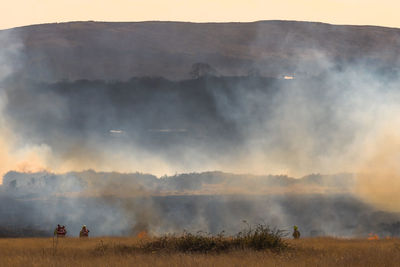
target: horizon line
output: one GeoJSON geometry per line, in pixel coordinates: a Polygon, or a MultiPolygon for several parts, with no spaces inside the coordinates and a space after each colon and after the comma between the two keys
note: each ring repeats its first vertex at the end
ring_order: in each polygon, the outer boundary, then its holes
{"type": "Polygon", "coordinates": [[[127,21],[113,21],[91,20],[76,20],[56,22],[47,22],[30,24],[1,29],[0,31],[5,31],[22,28],[41,26],[47,25],[58,24],[83,23],[137,23],[175,23],[198,24],[248,24],[268,22],[306,23],[322,24],[327,25],[333,26],[354,27],[371,27],[391,29],[400,29],[400,27],[388,26],[377,25],[369,24],[337,24],[325,22],[318,21],[296,20],[272,19],[267,20],[241,21],[200,21],[162,20],[149,20],[127,21]]]}

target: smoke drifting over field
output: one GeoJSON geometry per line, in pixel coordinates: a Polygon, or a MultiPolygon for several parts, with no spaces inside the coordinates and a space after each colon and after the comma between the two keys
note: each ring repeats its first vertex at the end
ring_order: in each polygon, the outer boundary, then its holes
{"type": "Polygon", "coordinates": [[[76,236],[82,223],[90,225],[92,235],[135,235],[144,230],[151,234],[180,233],[184,230],[195,232],[200,230],[215,234],[224,230],[228,234],[236,233],[246,227],[244,220],[251,224],[264,223],[290,230],[294,222],[299,226],[304,236],[330,235],[347,236],[367,236],[371,231],[384,236],[399,236],[400,214],[383,212],[351,196],[348,191],[355,184],[351,175],[344,174],[332,176],[313,175],[298,179],[282,176],[261,176],[239,175],[215,172],[186,174],[158,179],[153,175],[133,174],[103,173],[89,171],[60,175],[45,173],[35,173],[27,174],[10,172],[6,176],[1,190],[0,214],[6,214],[0,222],[0,236],[5,225],[11,228],[33,228],[51,235],[51,227],[58,223],[67,224],[71,236],[76,236]]]}
{"type": "MultiPolygon", "coordinates": [[[[237,173],[268,174],[282,174],[299,177],[312,173],[354,173],[355,181],[343,193],[348,197],[343,205],[350,214],[354,211],[367,210],[371,214],[376,211],[370,204],[383,211],[400,212],[398,192],[400,176],[397,164],[399,158],[400,96],[397,64],[393,63],[398,54],[381,56],[391,60],[392,68],[385,68],[363,57],[345,61],[334,57],[320,48],[291,49],[296,43],[287,42],[282,44],[288,50],[298,52],[296,64],[273,76],[263,77],[264,71],[250,62],[241,65],[238,76],[207,76],[183,80],[169,80],[162,78],[134,78],[122,81],[85,80],[57,82],[24,77],[21,73],[28,63],[27,40],[12,31],[1,32],[0,71],[0,116],[1,173],[11,170],[26,172],[46,170],[58,173],[91,169],[98,171],[143,172],[157,175],[215,170],[237,173]],[[245,68],[250,75],[242,75],[245,68]]],[[[181,214],[185,200],[191,207],[193,199],[168,202],[170,198],[161,199],[156,189],[134,187],[107,198],[114,188],[122,185],[112,180],[113,175],[109,174],[111,181],[90,188],[95,191],[83,191],[93,198],[80,207],[77,202],[82,200],[67,197],[59,200],[74,217],[66,219],[76,227],[86,208],[92,208],[101,214],[100,203],[105,203],[107,218],[118,218],[119,222],[112,220],[98,226],[99,234],[122,234],[141,224],[140,218],[150,221],[162,221],[159,226],[152,224],[150,230],[156,232],[175,230],[179,222],[168,224],[171,218],[161,218],[166,214],[194,218],[183,222],[190,229],[204,228],[214,232],[229,227],[230,222],[247,216],[256,219],[256,210],[262,210],[264,215],[257,219],[266,219],[269,212],[277,226],[302,220],[307,217],[292,217],[300,210],[291,211],[292,192],[284,192],[290,196],[254,200],[219,197],[211,201],[205,197],[200,200],[232,208],[225,217],[219,214],[223,209],[214,212],[204,211],[208,204],[199,208],[199,214],[181,214]],[[240,203],[255,210],[252,214],[237,213],[232,203],[240,203]],[[122,201],[127,196],[138,198],[134,201],[122,201]],[[215,227],[216,220],[206,221],[217,216],[220,223],[215,227]],[[258,205],[269,205],[269,209],[262,208],[258,205]],[[81,212],[72,212],[77,206],[81,212]]],[[[363,233],[366,228],[358,231],[344,225],[351,216],[342,214],[334,226],[316,227],[342,210],[333,208],[331,204],[337,199],[324,191],[317,197],[305,199],[304,206],[331,197],[324,209],[331,209],[328,215],[304,224],[309,234],[313,230],[329,234],[349,235],[363,233]]],[[[248,195],[249,192],[217,190],[217,195],[248,195]]],[[[262,31],[254,36],[254,42],[260,43],[266,38],[262,31]]],[[[44,72],[37,77],[49,77],[45,63],[37,72],[44,72]]],[[[397,217],[391,213],[383,217],[391,219],[381,223],[392,223],[397,217]]],[[[216,60],[210,56],[201,59],[206,62],[216,60]]],[[[240,183],[246,185],[250,180],[243,178],[240,183]]],[[[36,202],[35,208],[48,204],[36,202]]],[[[56,182],[55,188],[67,186],[56,182]]],[[[254,47],[249,43],[249,55],[254,47]]],[[[93,224],[100,219],[94,215],[93,224]]],[[[55,218],[48,217],[52,224],[55,218]]],[[[171,59],[170,64],[178,64],[171,59]]]]}

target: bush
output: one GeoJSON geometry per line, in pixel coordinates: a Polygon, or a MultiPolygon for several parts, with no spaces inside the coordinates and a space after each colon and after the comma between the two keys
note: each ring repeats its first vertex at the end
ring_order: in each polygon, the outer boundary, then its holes
{"type": "Polygon", "coordinates": [[[210,252],[219,252],[231,250],[244,249],[262,250],[266,249],[279,250],[287,249],[287,245],[282,238],[285,236],[284,232],[280,230],[271,230],[268,226],[259,224],[254,229],[248,226],[248,229],[230,237],[225,237],[223,231],[221,234],[214,236],[205,234],[200,232],[196,234],[192,234],[186,232],[182,235],[178,236],[174,235],[167,235],[155,238],[147,242],[141,244],[140,248],[144,251],[152,252],[157,251],[195,252],[199,252],[203,253],[210,252]]]}
{"type": "Polygon", "coordinates": [[[248,249],[255,250],[262,250],[269,249],[275,251],[282,251],[288,247],[287,243],[282,239],[285,235],[284,231],[269,228],[268,226],[259,224],[252,228],[250,226],[245,230],[233,236],[225,236],[223,231],[217,235],[213,235],[202,232],[194,234],[185,231],[182,235],[167,235],[145,239],[138,243],[130,246],[119,244],[109,245],[102,242],[95,249],[94,253],[98,255],[104,255],[110,252],[116,254],[149,253],[162,252],[205,253],[222,252],[236,250],[244,250],[248,249]]]}
{"type": "Polygon", "coordinates": [[[281,230],[275,229],[271,229],[265,225],[259,224],[253,229],[250,227],[245,231],[239,233],[235,236],[234,240],[238,246],[244,249],[249,248],[256,250],[271,249],[276,249],[280,250],[286,248],[287,244],[281,238],[285,236],[285,232],[281,230]]]}
{"type": "Polygon", "coordinates": [[[194,234],[189,233],[185,233],[180,236],[170,235],[159,237],[155,239],[141,245],[141,248],[145,251],[162,251],[160,250],[168,251],[191,252],[218,252],[222,251],[227,250],[232,247],[231,241],[227,238],[221,235],[215,236],[208,236],[200,233],[194,234]]]}

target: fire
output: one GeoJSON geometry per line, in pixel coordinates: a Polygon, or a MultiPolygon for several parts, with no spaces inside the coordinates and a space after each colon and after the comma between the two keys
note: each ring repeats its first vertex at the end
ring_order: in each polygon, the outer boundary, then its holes
{"type": "Polygon", "coordinates": [[[22,162],[18,164],[17,165],[15,169],[17,171],[27,173],[38,172],[42,172],[46,171],[50,172],[52,171],[42,165],[39,164],[37,165],[27,162],[22,162]]]}
{"type": "Polygon", "coordinates": [[[137,238],[142,239],[148,238],[149,236],[147,232],[143,230],[144,231],[142,231],[137,234],[137,238]]]}
{"type": "Polygon", "coordinates": [[[377,234],[369,233],[368,238],[368,240],[379,240],[379,236],[377,234]]]}

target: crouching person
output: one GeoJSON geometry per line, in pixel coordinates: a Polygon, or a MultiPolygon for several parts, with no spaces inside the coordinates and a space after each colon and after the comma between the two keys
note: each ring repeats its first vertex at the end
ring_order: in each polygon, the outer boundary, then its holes
{"type": "Polygon", "coordinates": [[[90,231],[87,229],[86,225],[83,225],[81,230],[79,234],[80,237],[88,237],[90,231]]]}

